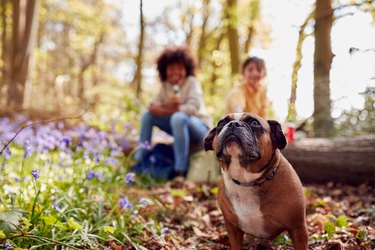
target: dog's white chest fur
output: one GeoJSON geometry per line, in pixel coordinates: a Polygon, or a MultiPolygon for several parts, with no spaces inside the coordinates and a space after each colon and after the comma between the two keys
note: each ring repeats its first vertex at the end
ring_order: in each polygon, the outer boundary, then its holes
{"type": "Polygon", "coordinates": [[[229,176],[227,172],[223,171],[222,170],[225,187],[226,193],[232,204],[234,211],[237,216],[239,221],[239,225],[242,231],[256,237],[262,238],[266,238],[270,236],[264,231],[264,222],[263,215],[260,209],[260,205],[259,198],[254,193],[251,187],[243,187],[235,184],[229,176]]]}

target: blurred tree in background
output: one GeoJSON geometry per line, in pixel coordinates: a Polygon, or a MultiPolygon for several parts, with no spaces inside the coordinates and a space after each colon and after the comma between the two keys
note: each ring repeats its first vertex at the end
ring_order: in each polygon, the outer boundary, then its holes
{"type": "MultiPolygon", "coordinates": [[[[199,69],[198,76],[203,85],[207,105],[215,120],[222,116],[225,110],[223,101],[230,87],[240,80],[240,65],[255,45],[266,49],[272,41],[270,35],[271,27],[262,20],[261,0],[179,0],[165,7],[162,15],[150,17],[142,13],[148,1],[137,1],[140,15],[135,29],[124,24],[123,19],[127,12],[123,1],[91,0],[84,1],[74,0],[57,1],[53,0],[2,0],[0,6],[1,19],[0,26],[1,37],[0,82],[0,113],[11,114],[15,111],[22,111],[28,114],[48,115],[69,113],[88,108],[90,115],[99,119],[119,118],[136,121],[140,114],[158,87],[158,80],[154,70],[156,57],[166,46],[185,43],[194,50],[199,60],[199,69]]],[[[295,106],[298,71],[301,66],[303,42],[307,36],[314,34],[316,43],[315,50],[314,130],[316,136],[328,136],[332,134],[333,123],[331,113],[329,73],[333,56],[330,47],[331,24],[340,17],[335,11],[343,6],[354,6],[363,11],[374,13],[374,0],[366,0],[362,2],[326,1],[317,0],[305,22],[300,28],[300,38],[297,43],[296,60],[293,68],[288,119],[296,120],[295,106]],[[315,32],[309,32],[304,29],[315,25],[315,32]]]]}

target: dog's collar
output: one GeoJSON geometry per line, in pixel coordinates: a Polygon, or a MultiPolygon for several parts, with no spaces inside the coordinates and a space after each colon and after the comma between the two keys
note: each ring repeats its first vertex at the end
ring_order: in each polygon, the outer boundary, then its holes
{"type": "Polygon", "coordinates": [[[268,169],[269,168],[274,165],[275,158],[276,152],[278,150],[275,150],[272,155],[270,159],[267,164],[263,167],[262,168],[259,172],[265,171],[266,174],[262,176],[258,179],[256,181],[250,182],[242,182],[233,178],[232,179],[233,182],[239,186],[250,187],[254,186],[259,185],[268,180],[271,180],[276,174],[276,170],[277,172],[278,164],[268,175],[267,173],[269,172],[268,169]]]}

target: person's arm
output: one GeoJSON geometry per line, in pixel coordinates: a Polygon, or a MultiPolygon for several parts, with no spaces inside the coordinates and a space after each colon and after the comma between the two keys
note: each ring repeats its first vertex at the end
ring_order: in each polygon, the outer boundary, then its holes
{"type": "Polygon", "coordinates": [[[259,113],[260,116],[266,119],[268,116],[268,110],[269,102],[267,96],[267,91],[265,88],[260,91],[262,91],[261,98],[261,104],[260,108],[259,113]]]}
{"type": "Polygon", "coordinates": [[[193,115],[197,113],[200,107],[201,102],[203,102],[203,91],[200,83],[198,79],[194,77],[189,77],[186,82],[188,90],[186,95],[186,99],[183,104],[182,102],[179,106],[179,111],[184,112],[189,115],[193,115]]]}
{"type": "Polygon", "coordinates": [[[175,108],[171,107],[173,106],[166,106],[154,103],[151,103],[149,107],[149,112],[154,115],[157,116],[169,116],[173,114],[174,112],[178,111],[178,105],[175,105],[175,108]]]}

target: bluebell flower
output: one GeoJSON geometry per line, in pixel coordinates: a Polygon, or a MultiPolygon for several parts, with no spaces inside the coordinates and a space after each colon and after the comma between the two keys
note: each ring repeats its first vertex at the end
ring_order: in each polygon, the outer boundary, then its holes
{"type": "Polygon", "coordinates": [[[119,144],[122,149],[128,149],[130,146],[129,140],[127,138],[123,137],[121,139],[120,137],[119,144]]]}
{"type": "Polygon", "coordinates": [[[36,179],[40,178],[40,170],[38,169],[34,169],[36,170],[32,170],[31,173],[35,180],[36,179]]]}
{"type": "Polygon", "coordinates": [[[58,130],[59,129],[63,129],[65,126],[63,122],[59,122],[57,125],[58,130]]]}
{"type": "Polygon", "coordinates": [[[98,180],[102,180],[103,178],[103,174],[101,173],[95,173],[95,176],[98,180]]]}
{"type": "Polygon", "coordinates": [[[144,198],[140,198],[139,201],[139,203],[145,205],[145,206],[149,205],[149,202],[144,198]]]}
{"type": "Polygon", "coordinates": [[[156,162],[156,157],[153,155],[151,155],[149,159],[152,164],[155,164],[156,162]]]}
{"type": "Polygon", "coordinates": [[[24,154],[23,158],[25,158],[29,157],[32,153],[33,149],[32,145],[31,145],[29,140],[26,140],[24,144],[24,154]]]}
{"type": "Polygon", "coordinates": [[[133,208],[133,204],[129,201],[128,197],[123,197],[125,198],[121,198],[119,201],[119,204],[121,209],[126,208],[130,210],[133,208]]]}
{"type": "Polygon", "coordinates": [[[110,157],[105,160],[106,165],[117,166],[121,165],[120,164],[120,162],[116,159],[112,157],[110,157]]]}
{"type": "Polygon", "coordinates": [[[6,240],[5,247],[6,247],[5,250],[9,250],[14,248],[12,244],[7,241],[6,240]]]}
{"type": "Polygon", "coordinates": [[[125,178],[125,182],[128,184],[135,181],[135,173],[130,172],[130,173],[127,174],[125,178]]]}
{"type": "Polygon", "coordinates": [[[65,137],[64,137],[61,142],[62,145],[66,147],[70,145],[71,141],[69,138],[65,137]]]}
{"type": "Polygon", "coordinates": [[[165,236],[170,233],[170,229],[166,227],[164,227],[163,229],[162,227],[161,234],[163,236],[165,236]]]}
{"type": "Polygon", "coordinates": [[[58,203],[56,202],[54,202],[52,206],[55,211],[58,211],[60,208],[58,203]]]}
{"type": "Polygon", "coordinates": [[[90,180],[94,178],[95,176],[95,172],[92,170],[90,170],[87,174],[87,179],[90,180]]]}
{"type": "Polygon", "coordinates": [[[140,142],[139,144],[140,148],[142,148],[146,150],[151,150],[151,144],[147,141],[143,142],[140,142]]]}
{"type": "Polygon", "coordinates": [[[8,159],[9,159],[12,154],[11,150],[10,150],[9,146],[6,146],[5,151],[5,158],[8,159]]]}

